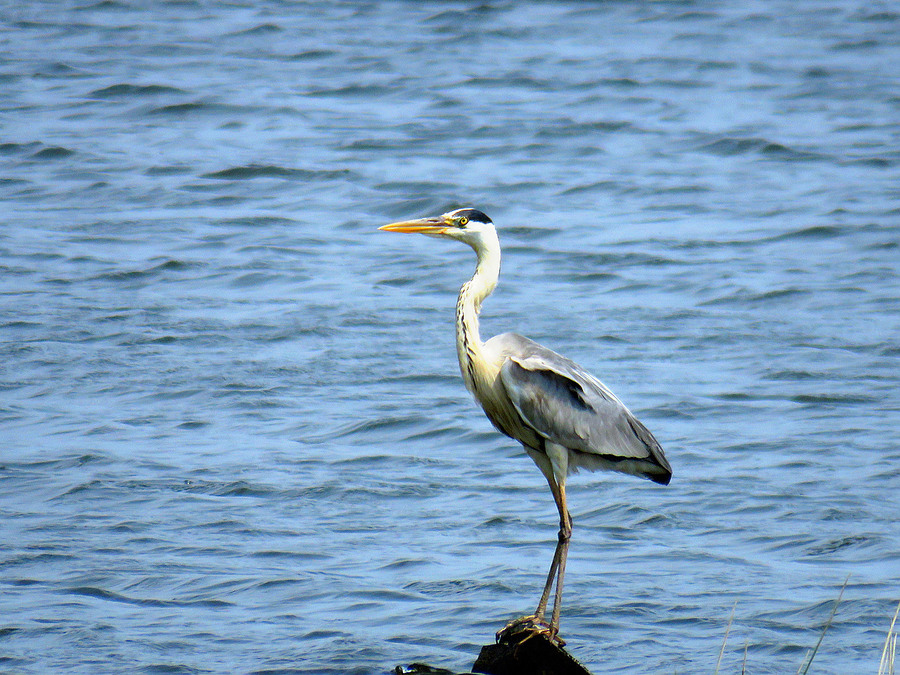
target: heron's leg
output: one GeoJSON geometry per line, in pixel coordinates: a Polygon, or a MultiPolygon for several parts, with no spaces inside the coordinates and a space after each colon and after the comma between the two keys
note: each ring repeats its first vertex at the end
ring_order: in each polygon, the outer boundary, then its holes
{"type": "Polygon", "coordinates": [[[565,484],[563,481],[559,486],[559,498],[557,502],[560,514],[560,528],[558,539],[557,553],[555,559],[558,568],[557,573],[556,590],[550,624],[551,634],[555,635],[559,628],[559,618],[561,606],[562,592],[568,549],[572,531],[572,520],[567,508],[566,501],[565,484]]]}
{"type": "Polygon", "coordinates": [[[534,617],[539,621],[543,621],[543,618],[549,598],[553,583],[556,578],[560,559],[562,544],[558,542],[548,574],[546,582],[538,605],[534,613],[534,617]]]}
{"type": "Polygon", "coordinates": [[[567,510],[565,492],[565,482],[558,483],[554,480],[548,480],[552,492],[560,514],[560,528],[557,545],[540,601],[534,615],[538,621],[542,621],[553,585],[555,579],[557,583],[556,593],[554,597],[554,609],[551,622],[551,628],[558,625],[558,619],[561,596],[561,584],[564,573],[565,564],[572,525],[571,517],[567,510]]]}

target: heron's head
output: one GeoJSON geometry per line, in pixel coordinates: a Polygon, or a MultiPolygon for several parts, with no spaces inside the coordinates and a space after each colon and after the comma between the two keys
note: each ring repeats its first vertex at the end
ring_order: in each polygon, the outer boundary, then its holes
{"type": "Polygon", "coordinates": [[[482,212],[476,209],[465,207],[437,216],[392,223],[378,228],[386,231],[406,233],[419,233],[434,237],[458,240],[468,244],[477,250],[490,240],[496,240],[496,231],[490,218],[482,212]]]}

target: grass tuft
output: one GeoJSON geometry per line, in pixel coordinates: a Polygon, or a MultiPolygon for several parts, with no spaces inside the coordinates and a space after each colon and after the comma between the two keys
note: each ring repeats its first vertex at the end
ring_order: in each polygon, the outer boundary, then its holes
{"type": "Polygon", "coordinates": [[[899,603],[897,609],[891,622],[885,642],[878,671],[878,675],[894,675],[895,671],[894,667],[896,654],[897,640],[897,634],[894,629],[900,610],[900,605],[899,603]]]}
{"type": "Polygon", "coordinates": [[[835,602],[833,609],[825,625],[817,643],[810,653],[798,672],[798,675],[807,675],[809,669],[816,654],[824,639],[826,633],[832,622],[841,599],[849,580],[849,575],[848,575],[835,602]]]}
{"type": "Polygon", "coordinates": [[[728,637],[732,623],[734,618],[737,601],[735,601],[727,625],[721,648],[717,660],[714,675],[718,675],[719,669],[723,654],[725,650],[728,637]]]}
{"type": "MultiPolygon", "coordinates": [[[[895,664],[897,652],[898,634],[900,627],[897,623],[900,616],[900,603],[897,608],[891,621],[885,641],[878,670],[876,675],[900,675],[895,669],[895,664]]],[[[798,671],[798,675],[808,675],[812,663],[823,641],[828,630],[832,624],[845,590],[849,581],[849,574],[843,584],[829,616],[815,645],[807,654],[802,665],[798,671]]],[[[716,663],[714,675],[718,675],[735,614],[737,600],[732,608],[716,663]]],[[[741,665],[741,675],[746,675],[748,644],[745,642],[743,661],[741,665]]]]}

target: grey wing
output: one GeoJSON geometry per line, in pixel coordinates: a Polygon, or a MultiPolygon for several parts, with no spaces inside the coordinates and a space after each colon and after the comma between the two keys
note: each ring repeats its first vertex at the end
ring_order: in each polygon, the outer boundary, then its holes
{"type": "Polygon", "coordinates": [[[504,358],[500,372],[501,381],[513,405],[526,423],[541,437],[575,451],[576,468],[580,466],[590,469],[607,468],[645,477],[667,485],[671,476],[671,469],[658,442],[613,393],[596,378],[572,361],[526,338],[512,334],[502,336],[504,358]]]}

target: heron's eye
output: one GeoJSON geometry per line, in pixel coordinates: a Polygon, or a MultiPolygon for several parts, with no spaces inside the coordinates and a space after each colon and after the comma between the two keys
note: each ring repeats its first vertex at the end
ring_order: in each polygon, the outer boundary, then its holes
{"type": "Polygon", "coordinates": [[[465,227],[468,224],[469,220],[467,217],[461,217],[458,222],[461,227],[465,227]]]}

